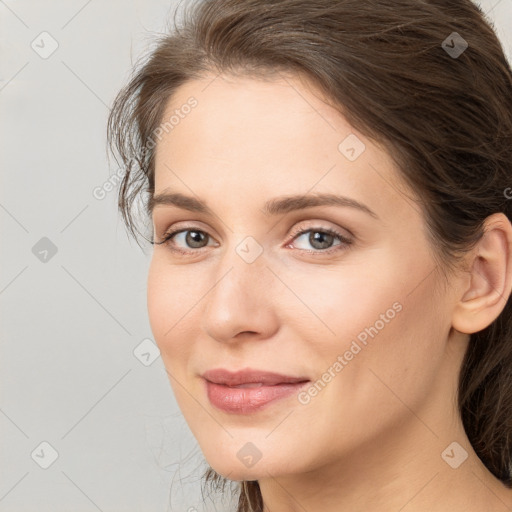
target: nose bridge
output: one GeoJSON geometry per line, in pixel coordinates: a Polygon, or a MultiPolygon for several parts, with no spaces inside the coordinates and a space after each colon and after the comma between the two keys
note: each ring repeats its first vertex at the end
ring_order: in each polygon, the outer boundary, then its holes
{"type": "Polygon", "coordinates": [[[272,300],[271,289],[272,273],[268,268],[263,248],[252,236],[247,236],[240,242],[226,251],[219,261],[214,281],[206,298],[206,305],[203,317],[203,328],[212,337],[219,340],[229,340],[241,332],[248,331],[261,333],[262,331],[267,332],[270,327],[269,319],[266,315],[272,309],[268,303],[272,300]]]}
{"type": "MultiPolygon", "coordinates": [[[[237,293],[242,296],[246,290],[256,292],[264,282],[267,282],[269,277],[272,273],[266,268],[268,263],[263,246],[254,237],[249,235],[242,238],[241,241],[230,244],[225,253],[221,257],[219,264],[215,282],[218,283],[215,287],[221,290],[225,287],[229,293],[237,293]]],[[[231,238],[236,241],[236,235],[231,238]]],[[[259,294],[251,293],[253,297],[259,294]]]]}

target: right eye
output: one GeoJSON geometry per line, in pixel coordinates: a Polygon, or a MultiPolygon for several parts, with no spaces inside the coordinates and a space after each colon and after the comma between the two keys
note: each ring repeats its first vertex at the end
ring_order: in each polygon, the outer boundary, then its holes
{"type": "Polygon", "coordinates": [[[164,235],[162,241],[154,244],[161,245],[163,244],[169,247],[171,251],[184,254],[189,254],[197,251],[195,250],[208,246],[203,244],[206,239],[211,238],[205,231],[189,227],[191,228],[184,228],[172,230],[164,235]],[[181,238],[181,244],[188,245],[192,250],[188,249],[184,249],[176,246],[176,239],[179,243],[181,238]]]}

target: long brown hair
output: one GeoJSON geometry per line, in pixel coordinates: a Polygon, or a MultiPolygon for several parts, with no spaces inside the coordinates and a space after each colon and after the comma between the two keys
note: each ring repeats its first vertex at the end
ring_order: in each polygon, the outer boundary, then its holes
{"type": "MultiPolygon", "coordinates": [[[[126,171],[119,192],[119,208],[132,235],[138,236],[131,210],[136,199],[144,192],[150,199],[154,192],[154,143],[154,133],[161,122],[166,103],[179,86],[208,72],[267,76],[279,70],[307,76],[358,131],[384,145],[397,164],[403,179],[420,198],[431,242],[442,270],[453,270],[465,251],[472,249],[481,236],[484,219],[499,211],[512,218],[512,71],[490,21],[479,7],[468,0],[210,0],[195,3],[159,42],[156,47],[134,70],[130,80],[115,99],[108,123],[108,139],[112,152],[119,157],[126,171]]],[[[459,379],[458,402],[463,423],[472,447],[489,470],[506,485],[512,488],[512,305],[510,298],[500,316],[484,330],[471,335],[459,379]]],[[[263,511],[263,504],[257,481],[241,483],[237,512],[263,511]]],[[[210,467],[205,476],[206,483],[220,486],[226,481],[210,467]]]]}

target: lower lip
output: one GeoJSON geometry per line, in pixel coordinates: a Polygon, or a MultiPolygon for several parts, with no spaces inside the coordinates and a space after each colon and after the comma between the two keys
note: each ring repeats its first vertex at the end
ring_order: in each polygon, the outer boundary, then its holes
{"type": "Polygon", "coordinates": [[[293,384],[264,385],[259,387],[247,388],[239,388],[216,384],[206,381],[207,394],[211,404],[217,408],[225,412],[239,414],[248,414],[259,411],[272,402],[282,399],[294,394],[298,393],[301,388],[307,385],[310,381],[293,384]]]}

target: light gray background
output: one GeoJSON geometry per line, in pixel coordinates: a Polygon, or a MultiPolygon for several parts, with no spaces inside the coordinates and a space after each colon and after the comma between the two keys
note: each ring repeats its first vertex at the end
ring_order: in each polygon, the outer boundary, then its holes
{"type": "MultiPolygon", "coordinates": [[[[105,131],[108,108],[120,87],[126,82],[133,63],[150,44],[154,35],[165,30],[166,19],[177,2],[169,0],[45,0],[0,0],[0,127],[2,183],[0,190],[0,215],[1,225],[0,300],[2,309],[0,411],[1,445],[0,512],[121,511],[214,510],[210,501],[201,499],[200,480],[206,463],[175,402],[160,357],[147,367],[132,352],[143,340],[152,339],[146,308],[146,278],[151,249],[144,252],[127,235],[116,209],[117,188],[98,201],[92,193],[118,169],[106,160],[105,131]],[[56,255],[45,255],[38,242],[45,236],[57,247],[56,255]],[[59,46],[47,59],[39,54],[51,49],[52,40],[40,33],[47,31],[59,46]],[[51,460],[51,450],[41,442],[48,442],[59,456],[47,470],[39,466],[51,460]]],[[[480,2],[493,21],[507,53],[512,60],[512,0],[487,0],[480,2]]],[[[228,510],[226,502],[217,509],[228,510]]]]}

